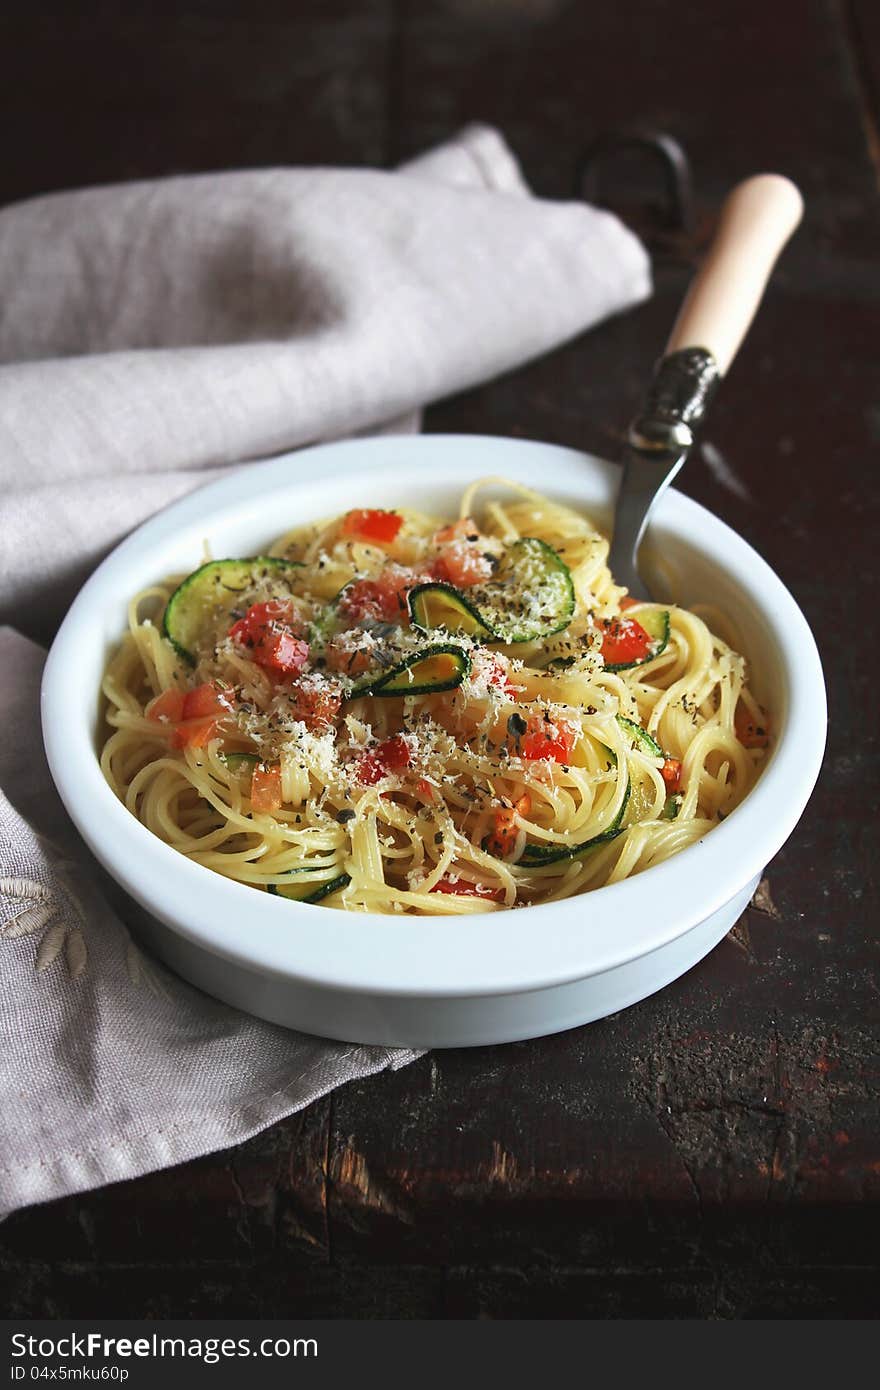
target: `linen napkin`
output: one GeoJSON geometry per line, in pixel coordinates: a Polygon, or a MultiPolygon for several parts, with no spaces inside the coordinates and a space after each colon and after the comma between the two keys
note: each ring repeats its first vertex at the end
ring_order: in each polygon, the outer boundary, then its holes
{"type": "Polygon", "coordinates": [[[125,899],[84,848],[54,792],[42,750],[38,694],[43,648],[81,582],[113,544],[153,511],[232,466],[293,447],[360,431],[416,428],[421,405],[515,366],[647,296],[651,287],[642,246],[610,215],[582,205],[532,199],[501,136],[484,126],[472,128],[399,171],[272,169],[167,179],[51,195],[0,211],[0,617],[0,776],[0,1213],[165,1166],[238,1142],[347,1080],[411,1062],[415,1051],[331,1043],[260,1022],[204,996],[143,955],[125,928],[125,899]]]}

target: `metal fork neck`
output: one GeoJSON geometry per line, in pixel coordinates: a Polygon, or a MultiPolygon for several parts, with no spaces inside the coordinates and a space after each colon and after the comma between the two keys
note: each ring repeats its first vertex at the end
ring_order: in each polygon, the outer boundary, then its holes
{"type": "Polygon", "coordinates": [[[626,586],[634,597],[649,597],[638,573],[637,555],[640,542],[654,505],[686,460],[697,428],[706,412],[719,382],[719,373],[714,359],[709,352],[697,347],[670,353],[659,362],[643,410],[630,427],[627,447],[624,452],[624,471],[617,502],[609,565],[616,581],[626,586]]]}
{"type": "Polygon", "coordinates": [[[706,349],[688,348],[668,354],[657,364],[643,409],[630,426],[627,439],[631,447],[647,453],[664,452],[678,454],[689,449],[693,443],[694,435],[711,403],[721,378],[714,357],[706,349]]]}

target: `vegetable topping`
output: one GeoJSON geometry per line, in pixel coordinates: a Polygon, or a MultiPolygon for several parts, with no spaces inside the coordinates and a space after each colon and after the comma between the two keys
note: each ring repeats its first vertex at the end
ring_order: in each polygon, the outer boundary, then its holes
{"type": "Polygon", "coordinates": [[[355,779],[362,785],[374,785],[393,772],[399,772],[409,767],[411,762],[411,753],[409,745],[404,737],[397,735],[382,742],[362,755],[354,767],[355,779]]]}
{"type": "Polygon", "coordinates": [[[759,717],[755,718],[744,703],[740,702],[737,706],[734,721],[737,738],[745,748],[765,748],[769,747],[770,730],[769,719],[762,711],[759,717]]]}
{"type": "Polygon", "coordinates": [[[666,758],[660,770],[668,794],[672,795],[681,792],[682,763],[679,759],[666,758]]]}
{"type": "Polygon", "coordinates": [[[292,603],[280,599],[251,605],[244,617],[230,628],[229,636],[245,648],[254,661],[269,672],[282,676],[292,675],[305,668],[309,659],[309,644],[294,634],[294,613],[292,603]]]}
{"type": "Polygon", "coordinates": [[[606,664],[617,665],[639,662],[648,654],[651,646],[651,637],[635,619],[627,618],[605,620],[602,624],[603,634],[602,655],[606,664]]]}
{"type": "Polygon", "coordinates": [[[573,725],[565,721],[555,720],[547,713],[537,715],[531,715],[526,724],[526,730],[520,746],[521,757],[526,760],[546,759],[563,764],[569,760],[574,745],[575,729],[573,725]]]}
{"type": "Polygon", "coordinates": [[[607,670],[617,671],[643,664],[661,654],[667,646],[670,633],[670,620],[668,611],[634,603],[626,603],[627,609],[638,607],[638,617],[630,616],[603,620],[599,625],[602,636],[602,658],[607,670]]]}
{"type": "Polygon", "coordinates": [[[351,537],[381,546],[391,545],[396,539],[403,524],[403,519],[396,512],[377,509],[354,509],[345,514],[342,525],[342,534],[347,537],[351,537]]]}
{"type": "Polygon", "coordinates": [[[517,817],[526,817],[531,809],[531,797],[526,791],[512,806],[498,809],[494,814],[494,828],[486,843],[487,851],[499,858],[509,858],[514,852],[519,832],[517,817]]]}
{"type": "Polygon", "coordinates": [[[282,807],[282,789],[281,770],[279,765],[266,766],[259,763],[253,770],[251,788],[251,803],[254,811],[273,813],[282,807]]]}

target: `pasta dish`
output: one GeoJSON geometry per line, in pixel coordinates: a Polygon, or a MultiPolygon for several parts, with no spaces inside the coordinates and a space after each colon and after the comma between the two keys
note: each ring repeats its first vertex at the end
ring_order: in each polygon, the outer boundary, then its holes
{"type": "Polygon", "coordinates": [[[149,830],[193,861],[247,885],[289,899],[354,911],[460,915],[555,901],[641,873],[701,839],[738,805],[756,780],[769,743],[768,718],[748,689],[746,663],[695,611],[630,599],[607,569],[608,542],[587,518],[516,483],[487,478],[467,489],[456,521],[400,510],[360,508],[291,530],[257,557],[214,559],[141,592],[129,604],[129,631],[106,667],[102,771],[118,797],[149,830]]]}

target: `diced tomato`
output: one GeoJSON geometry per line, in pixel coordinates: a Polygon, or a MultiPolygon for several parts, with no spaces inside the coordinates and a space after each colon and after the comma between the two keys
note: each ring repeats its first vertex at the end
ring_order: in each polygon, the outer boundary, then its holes
{"type": "Polygon", "coordinates": [[[354,677],[362,674],[368,670],[372,662],[372,645],[368,634],[359,634],[354,629],[352,635],[360,637],[361,645],[352,642],[348,633],[344,633],[328,642],[323,652],[328,669],[354,677]]]}
{"type": "Polygon", "coordinates": [[[387,591],[374,580],[360,580],[351,584],[345,591],[339,601],[339,608],[342,614],[355,623],[366,621],[392,621],[399,620],[404,605],[398,602],[397,591],[391,592],[387,591]]]}
{"type": "Polygon", "coordinates": [[[309,644],[292,631],[295,619],[292,603],[284,600],[272,600],[252,606],[241,620],[234,624],[229,635],[247,649],[255,662],[270,673],[283,676],[295,675],[307,664],[309,657],[309,644]]]}
{"type": "Polygon", "coordinates": [[[203,718],[184,721],[176,725],[172,737],[172,746],[178,749],[199,748],[206,746],[218,734],[218,720],[214,718],[203,718]]]}
{"type": "Polygon", "coordinates": [[[678,793],[681,789],[682,762],[678,759],[666,758],[660,771],[668,793],[673,794],[678,793]]]}
{"type": "Polygon", "coordinates": [[[401,735],[396,735],[379,744],[362,755],[355,765],[354,771],[356,779],[363,785],[375,785],[391,772],[401,771],[410,766],[411,756],[409,745],[401,735]]]}
{"type": "Polygon", "coordinates": [[[531,715],[527,722],[527,729],[520,742],[519,752],[523,759],[530,760],[548,759],[562,763],[567,763],[574,745],[575,731],[572,725],[564,721],[557,722],[548,715],[531,715]]]}
{"type": "Polygon", "coordinates": [[[631,596],[628,595],[620,600],[619,606],[622,612],[637,605],[639,601],[631,596]]]}
{"type": "Polygon", "coordinates": [[[734,720],[736,736],[742,745],[747,748],[765,748],[769,746],[770,726],[769,718],[762,711],[758,719],[753,717],[747,706],[741,702],[737,706],[734,720]]]}
{"type": "Polygon", "coordinates": [[[403,525],[403,519],[393,511],[377,509],[354,509],[346,513],[342,525],[342,535],[382,546],[392,545],[403,525]]]}
{"type": "Polygon", "coordinates": [[[374,751],[363,755],[359,758],[354,767],[354,774],[357,781],[362,785],[369,786],[374,785],[387,775],[388,770],[374,751]]]}
{"type": "Polygon", "coordinates": [[[169,688],[150,701],[146,708],[146,717],[151,720],[167,723],[177,723],[183,716],[185,693],[174,688],[169,688]]]}
{"type": "Polygon", "coordinates": [[[205,683],[187,692],[184,699],[181,718],[186,720],[213,717],[217,718],[231,709],[231,701],[229,695],[212,683],[205,683]]]}
{"type": "Polygon", "coordinates": [[[370,621],[397,623],[404,621],[407,610],[407,596],[411,588],[428,580],[431,576],[400,565],[388,564],[375,579],[365,579],[356,581],[347,588],[340,599],[339,605],[341,613],[355,624],[370,621]]]}
{"type": "Polygon", "coordinates": [[[504,897],[504,889],[500,887],[493,889],[487,885],[474,883],[460,878],[454,879],[449,875],[444,875],[431,891],[450,895],[465,896],[497,901],[502,901],[504,897]]]}
{"type": "Polygon", "coordinates": [[[172,745],[179,749],[204,747],[217,736],[219,721],[232,709],[231,694],[211,683],[205,683],[187,692],[183,700],[181,716],[172,736],[172,745]]]}
{"type": "Polygon", "coordinates": [[[432,577],[460,588],[472,586],[489,578],[493,572],[494,565],[491,556],[487,555],[487,539],[481,535],[473,518],[467,517],[440,529],[432,538],[434,544],[441,548],[432,565],[432,577]]]}
{"type": "Polygon", "coordinates": [[[189,691],[168,690],[151,702],[147,709],[149,719],[161,720],[170,726],[172,747],[179,749],[203,747],[217,735],[219,721],[232,709],[231,694],[210,683],[205,683],[189,691]]]}
{"type": "Polygon", "coordinates": [[[282,804],[281,770],[279,765],[266,766],[259,763],[253,770],[251,788],[251,803],[254,810],[260,812],[273,812],[279,810],[282,804]]]}
{"type": "Polygon", "coordinates": [[[229,635],[242,644],[248,646],[261,639],[268,630],[273,630],[275,625],[290,627],[294,621],[294,609],[290,600],[276,599],[252,605],[242,619],[236,622],[229,631],[229,635]]]}
{"type": "Polygon", "coordinates": [[[263,668],[270,672],[285,676],[296,674],[308,664],[310,650],[308,642],[288,632],[268,633],[254,648],[253,655],[256,662],[263,668]]]}
{"type": "Polygon", "coordinates": [[[426,778],[419,778],[416,783],[416,792],[421,799],[428,802],[432,802],[436,799],[437,789],[426,778]]]}
{"type": "Polygon", "coordinates": [[[465,517],[438,530],[431,539],[435,545],[441,545],[454,540],[468,537],[479,538],[479,529],[472,517],[465,517]]]}
{"type": "Polygon", "coordinates": [[[401,770],[411,765],[411,753],[409,745],[405,738],[400,735],[395,735],[378,746],[383,760],[390,770],[401,770]]]}
{"type": "Polygon", "coordinates": [[[321,732],[333,726],[338,716],[342,701],[341,691],[334,683],[309,680],[301,682],[292,682],[288,694],[291,699],[296,717],[304,722],[311,731],[321,732]]]}
{"type": "Polygon", "coordinates": [[[486,843],[487,852],[500,858],[506,858],[514,851],[518,833],[517,816],[526,817],[531,809],[531,799],[527,791],[512,807],[496,809],[494,816],[494,828],[486,843]]]}
{"type": "Polygon", "coordinates": [[[648,655],[652,644],[652,638],[636,620],[631,618],[605,620],[602,624],[604,632],[602,647],[602,657],[605,664],[623,664],[638,661],[648,655]]]}
{"type": "Polygon", "coordinates": [[[435,578],[461,588],[466,588],[482,582],[490,578],[493,572],[493,562],[482,549],[479,542],[473,543],[466,540],[456,540],[445,546],[437,557],[432,567],[435,578]]]}

